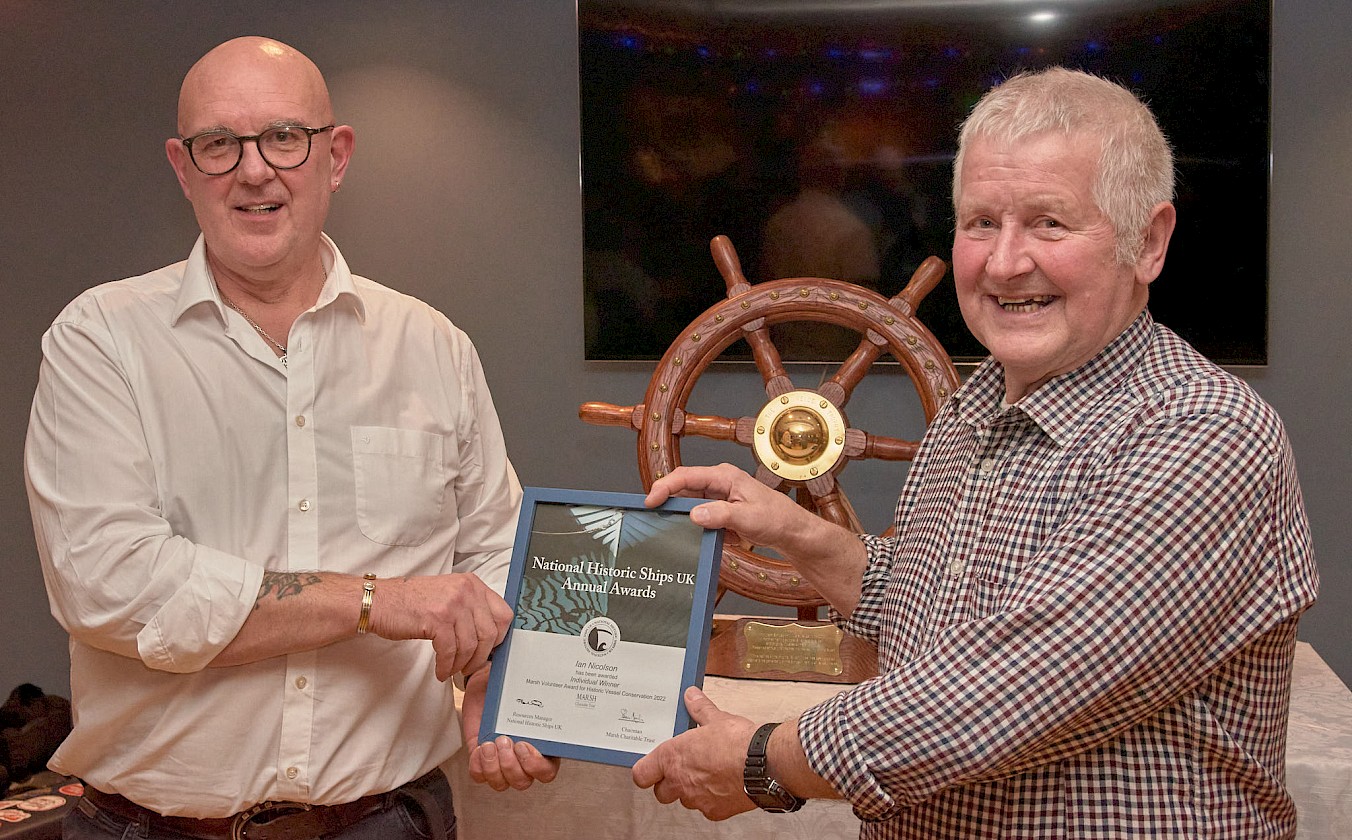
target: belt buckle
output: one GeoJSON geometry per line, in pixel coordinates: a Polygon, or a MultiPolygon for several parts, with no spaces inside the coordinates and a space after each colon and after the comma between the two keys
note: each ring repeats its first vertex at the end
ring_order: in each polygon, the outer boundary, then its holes
{"type": "Polygon", "coordinates": [[[313,806],[307,803],[280,801],[263,801],[239,813],[235,816],[231,825],[231,840],[247,840],[247,828],[254,817],[267,812],[276,811],[283,813],[299,813],[310,811],[313,806]]]}

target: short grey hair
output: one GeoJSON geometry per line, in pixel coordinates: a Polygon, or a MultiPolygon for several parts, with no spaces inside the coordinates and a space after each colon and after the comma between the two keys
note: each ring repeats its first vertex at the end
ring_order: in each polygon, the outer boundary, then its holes
{"type": "Polygon", "coordinates": [[[1097,206],[1108,218],[1117,236],[1116,259],[1123,265],[1135,264],[1142,251],[1152,208],[1162,202],[1173,201],[1175,191],[1173,153],[1150,109],[1130,91],[1114,82],[1080,71],[1056,67],[1018,74],[985,93],[961,127],[953,176],[953,199],[956,208],[961,188],[961,167],[968,142],[979,137],[1011,142],[1048,131],[1097,137],[1101,144],[1097,178],[1092,193],[1097,206]]]}

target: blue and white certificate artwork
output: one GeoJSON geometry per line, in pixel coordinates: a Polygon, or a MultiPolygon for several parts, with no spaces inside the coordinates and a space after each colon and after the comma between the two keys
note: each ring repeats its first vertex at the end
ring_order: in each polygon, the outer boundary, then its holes
{"type": "Polygon", "coordinates": [[[494,652],[480,736],[482,742],[501,734],[534,743],[544,754],[630,766],[661,742],[690,727],[681,693],[690,685],[702,685],[723,534],[694,525],[687,513],[703,500],[673,499],[657,509],[644,509],[642,495],[527,487],[525,492],[505,597],[516,613],[505,640],[494,652]]]}

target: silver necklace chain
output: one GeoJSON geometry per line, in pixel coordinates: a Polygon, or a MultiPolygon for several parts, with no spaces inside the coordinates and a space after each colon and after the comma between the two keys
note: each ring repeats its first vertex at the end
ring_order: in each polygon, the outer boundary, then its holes
{"type": "Polygon", "coordinates": [[[278,352],[281,364],[287,367],[287,348],[270,335],[248,314],[239,306],[218,289],[222,301],[230,308],[242,316],[247,323],[278,352]]]}

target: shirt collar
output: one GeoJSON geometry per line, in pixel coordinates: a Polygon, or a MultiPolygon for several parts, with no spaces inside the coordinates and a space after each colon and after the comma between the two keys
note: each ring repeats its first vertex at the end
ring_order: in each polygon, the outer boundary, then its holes
{"type": "MultiPolygon", "coordinates": [[[[186,262],[176,306],[171,319],[171,325],[175,325],[186,312],[197,305],[205,303],[213,304],[223,324],[226,318],[225,305],[221,299],[206,258],[205,236],[199,235],[186,262]]],[[[349,299],[359,322],[365,322],[365,305],[346,262],[332,240],[326,234],[321,234],[321,257],[326,277],[314,309],[322,309],[340,298],[349,299]]]]}
{"type": "MultiPolygon", "coordinates": [[[[1122,383],[1141,360],[1154,334],[1154,321],[1148,310],[1143,312],[1096,356],[1081,367],[1051,379],[1019,401],[1008,410],[1020,411],[1035,423],[1059,446],[1068,443],[1076,428],[1087,419],[1089,412],[1122,383]]],[[[959,414],[969,425],[984,425],[998,413],[1004,393],[1004,367],[992,357],[988,357],[954,396],[959,414]]]]}

